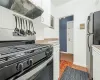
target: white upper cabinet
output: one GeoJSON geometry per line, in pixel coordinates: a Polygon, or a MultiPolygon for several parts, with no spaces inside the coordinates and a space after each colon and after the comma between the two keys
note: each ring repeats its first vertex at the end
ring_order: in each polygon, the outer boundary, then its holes
{"type": "Polygon", "coordinates": [[[51,19],[50,21],[51,17],[51,0],[30,0],[31,2],[37,6],[38,6],[44,10],[43,14],[41,16],[41,23],[47,25],[49,27],[50,27],[51,19]]]}
{"type": "Polygon", "coordinates": [[[28,0],[37,6],[42,7],[42,0],[28,0]]]}
{"type": "Polygon", "coordinates": [[[44,11],[42,15],[41,16],[41,23],[42,23],[50,27],[50,25],[51,19],[50,21],[51,13],[51,0],[42,0],[42,8],[44,11]]]}
{"type": "Polygon", "coordinates": [[[42,7],[42,0],[35,0],[37,5],[37,6],[42,7]]]}
{"type": "Polygon", "coordinates": [[[2,25],[2,8],[0,6],[0,28],[2,25]]]}

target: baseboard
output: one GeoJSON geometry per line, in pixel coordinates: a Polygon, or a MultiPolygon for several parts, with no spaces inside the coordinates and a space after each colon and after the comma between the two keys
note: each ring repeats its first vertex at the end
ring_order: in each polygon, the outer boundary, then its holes
{"type": "Polygon", "coordinates": [[[73,64],[81,66],[87,68],[86,65],[81,64],[74,62],[73,63],[73,64]]]}
{"type": "Polygon", "coordinates": [[[65,51],[60,51],[60,53],[65,54],[71,54],[72,55],[74,53],[63,52],[65,51]]]}

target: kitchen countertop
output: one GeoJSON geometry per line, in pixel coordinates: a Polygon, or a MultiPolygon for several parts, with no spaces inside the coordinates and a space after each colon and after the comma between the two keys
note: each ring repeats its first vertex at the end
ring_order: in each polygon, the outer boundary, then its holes
{"type": "Polygon", "coordinates": [[[36,44],[48,44],[49,43],[50,45],[50,42],[59,42],[59,39],[57,38],[46,38],[43,40],[36,40],[36,44]]]}
{"type": "Polygon", "coordinates": [[[97,52],[100,54],[100,45],[93,45],[92,48],[97,52]]]}

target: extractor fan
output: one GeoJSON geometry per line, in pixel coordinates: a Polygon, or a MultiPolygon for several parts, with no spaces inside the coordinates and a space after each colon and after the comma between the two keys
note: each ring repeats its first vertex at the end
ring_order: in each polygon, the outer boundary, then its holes
{"type": "Polygon", "coordinates": [[[36,6],[28,0],[0,0],[0,5],[7,8],[19,13],[24,15],[32,19],[37,18],[35,17],[41,16],[42,12],[43,14],[43,9],[39,8],[41,7],[36,6]]]}

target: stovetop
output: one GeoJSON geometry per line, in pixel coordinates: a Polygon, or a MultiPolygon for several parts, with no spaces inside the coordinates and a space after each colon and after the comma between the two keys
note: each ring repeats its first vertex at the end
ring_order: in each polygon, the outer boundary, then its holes
{"type": "MultiPolygon", "coordinates": [[[[51,45],[47,45],[46,43],[46,45],[42,44],[26,44],[24,45],[11,46],[5,47],[1,47],[0,50],[0,64],[10,61],[24,57],[24,58],[31,55],[35,55],[39,54],[44,51],[44,52],[48,49],[53,50],[49,48],[53,48],[52,47],[51,45]]],[[[47,51],[50,52],[49,50],[47,51]]]]}
{"type": "Polygon", "coordinates": [[[26,73],[26,72],[31,70],[33,68],[39,65],[43,62],[50,58],[52,56],[53,50],[53,46],[49,44],[24,44],[22,45],[10,46],[4,47],[0,47],[0,79],[5,80],[5,79],[9,80],[7,79],[13,77],[17,78],[16,77],[15,75],[20,75],[21,77],[21,75],[26,73]],[[11,72],[10,74],[8,73],[11,72]]]}
{"type": "MultiPolygon", "coordinates": [[[[1,47],[0,50],[0,58],[4,58],[3,57],[12,55],[17,54],[18,56],[18,52],[22,52],[24,51],[31,50],[42,49],[46,47],[50,47],[50,45],[45,44],[47,45],[43,44],[25,44],[25,45],[11,46],[5,47],[1,47]]],[[[23,53],[21,54],[24,55],[23,53]]]]}
{"type": "Polygon", "coordinates": [[[25,45],[13,46],[4,47],[0,48],[0,54],[3,55],[9,54],[12,53],[26,50],[31,49],[37,49],[41,48],[46,47],[46,45],[34,44],[35,45],[31,44],[27,44],[29,45],[25,45]]]}

